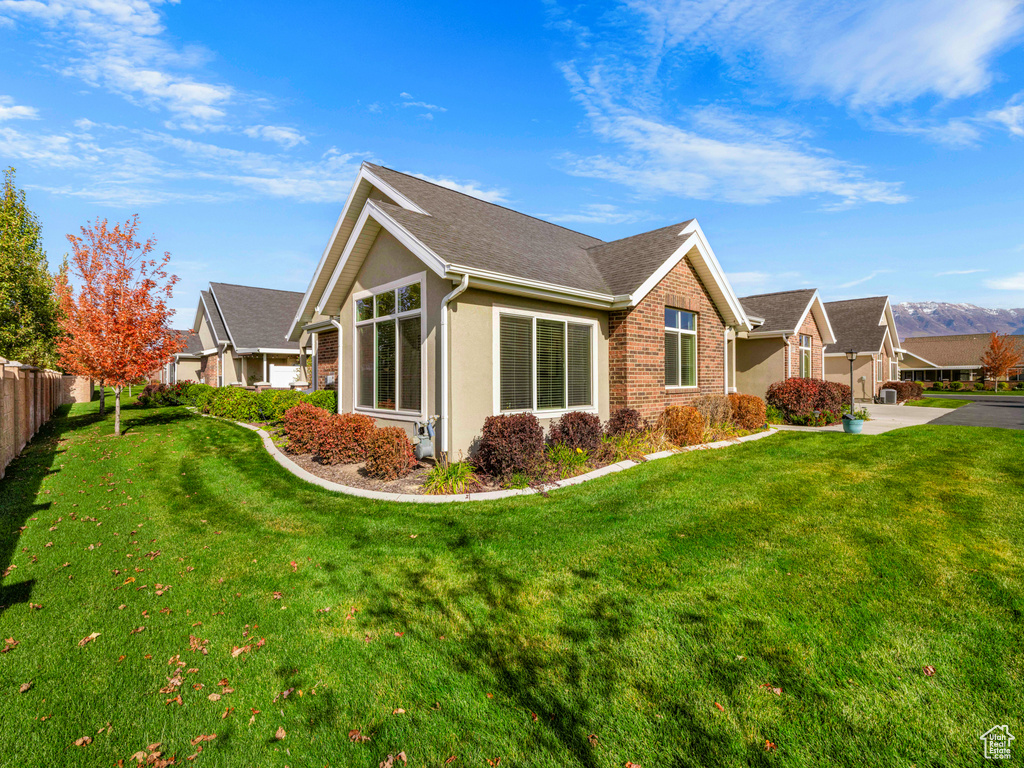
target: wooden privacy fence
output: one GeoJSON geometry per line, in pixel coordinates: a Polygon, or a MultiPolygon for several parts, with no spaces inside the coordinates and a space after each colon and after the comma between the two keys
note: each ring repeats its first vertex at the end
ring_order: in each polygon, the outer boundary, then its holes
{"type": "Polygon", "coordinates": [[[4,474],[7,466],[21,451],[42,425],[49,419],[59,406],[77,399],[73,393],[79,377],[67,376],[57,371],[41,369],[0,358],[0,462],[0,479],[4,474]]]}

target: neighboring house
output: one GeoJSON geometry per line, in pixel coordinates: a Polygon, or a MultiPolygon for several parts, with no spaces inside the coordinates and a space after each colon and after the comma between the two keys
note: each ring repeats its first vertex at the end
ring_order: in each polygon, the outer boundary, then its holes
{"type": "Polygon", "coordinates": [[[197,365],[193,372],[196,380],[214,386],[235,386],[257,385],[287,388],[293,381],[304,381],[303,368],[305,352],[297,342],[286,339],[290,325],[302,298],[302,293],[221,283],[210,283],[208,290],[201,291],[192,330],[198,340],[197,365]]]}
{"type": "Polygon", "coordinates": [[[859,400],[873,400],[884,382],[899,380],[900,358],[899,337],[893,312],[887,295],[852,300],[829,302],[824,305],[837,338],[835,342],[825,347],[825,379],[850,385],[850,364],[846,353],[851,350],[857,353],[853,371],[855,398],[859,400]]]}
{"type": "Polygon", "coordinates": [[[738,333],[735,343],[735,389],[740,392],[764,397],[770,384],[794,377],[824,379],[824,347],[836,341],[826,310],[816,289],[797,290],[741,297],[740,302],[754,327],[752,331],[738,333]]]}
{"type": "MultiPolygon", "coordinates": [[[[982,358],[990,344],[991,334],[966,334],[962,335],[919,337],[906,339],[902,342],[903,358],[901,370],[903,380],[928,381],[974,381],[983,379],[982,358]]],[[[1024,381],[1024,365],[1010,373],[1010,381],[1024,381]]],[[[1024,335],[1010,336],[1020,348],[1024,351],[1024,335]]]]}
{"type": "Polygon", "coordinates": [[[609,243],[383,167],[364,163],[287,334],[292,343],[313,344],[316,387],[337,387],[339,410],[360,412],[412,431],[416,423],[436,418],[440,451],[470,453],[488,415],[534,411],[544,424],[568,411],[590,411],[606,420],[613,409],[629,405],[651,418],[671,404],[687,404],[703,393],[726,393],[728,334],[753,329],[695,219],[609,243]]]}
{"type": "Polygon", "coordinates": [[[199,336],[189,330],[177,330],[184,337],[187,345],[181,352],[175,353],[171,361],[166,364],[161,368],[159,382],[166,384],[173,384],[179,381],[200,381],[199,371],[203,349],[199,336]]]}

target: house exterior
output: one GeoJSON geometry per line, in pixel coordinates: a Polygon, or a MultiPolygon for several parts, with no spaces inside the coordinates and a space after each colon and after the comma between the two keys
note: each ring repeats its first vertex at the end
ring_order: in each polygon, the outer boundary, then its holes
{"type": "Polygon", "coordinates": [[[824,379],[824,350],[826,345],[834,343],[836,339],[824,305],[816,289],[797,290],[741,297],[740,302],[753,326],[753,330],[736,334],[734,363],[735,371],[735,391],[764,397],[770,384],[793,377],[824,379]]]}
{"type": "Polygon", "coordinates": [[[192,379],[213,386],[269,386],[288,388],[294,381],[306,385],[304,373],[305,351],[298,342],[285,338],[303,294],[296,292],[221,283],[210,283],[208,289],[201,291],[192,329],[196,342],[190,340],[186,367],[177,371],[176,380],[192,379]]]}
{"type": "Polygon", "coordinates": [[[185,338],[186,346],[182,351],[174,354],[171,360],[160,369],[158,382],[170,385],[180,381],[199,381],[199,369],[202,350],[202,346],[198,335],[194,334],[189,330],[178,330],[177,332],[185,338]]]}
{"type": "Polygon", "coordinates": [[[605,420],[616,407],[628,406],[654,417],[670,404],[687,404],[702,394],[727,392],[729,334],[753,329],[696,220],[691,220],[608,243],[393,170],[364,163],[286,335],[291,342],[313,350],[314,386],[338,389],[339,411],[366,413],[383,425],[399,425],[412,432],[418,423],[435,420],[440,451],[471,454],[485,419],[491,415],[531,411],[546,425],[569,410],[592,411],[605,420]]]}
{"type": "MultiPolygon", "coordinates": [[[[964,334],[958,335],[907,338],[902,342],[903,358],[901,373],[902,379],[927,382],[942,381],[946,382],[957,381],[964,382],[982,380],[984,376],[981,361],[990,344],[991,334],[964,334]]],[[[1011,372],[1009,381],[1024,381],[1024,365],[1011,372]]],[[[1024,335],[1008,336],[1024,351],[1024,335]]]]}
{"type": "Polygon", "coordinates": [[[853,349],[857,354],[853,369],[853,389],[855,399],[869,401],[876,397],[884,381],[898,381],[901,355],[898,332],[890,302],[886,295],[841,301],[828,302],[824,305],[838,340],[825,347],[825,379],[850,385],[851,372],[847,352],[853,349]]]}

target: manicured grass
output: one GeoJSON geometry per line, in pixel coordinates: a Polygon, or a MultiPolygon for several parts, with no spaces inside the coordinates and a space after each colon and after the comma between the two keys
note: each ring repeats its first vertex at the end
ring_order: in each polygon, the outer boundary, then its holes
{"type": "Polygon", "coordinates": [[[411,765],[500,766],[659,766],[980,765],[980,734],[998,723],[1019,734],[1024,701],[1024,475],[1020,470],[1024,432],[924,426],[875,436],[788,432],[729,449],[685,454],[552,494],[485,504],[409,505],[374,503],[321,491],[283,472],[250,431],[175,409],[125,411],[126,436],[110,437],[110,420],[97,424],[93,402],[47,427],[0,483],[0,566],[17,565],[0,584],[0,636],[20,643],[0,658],[0,754],[4,765],[112,766],[151,745],[185,765],[197,736],[215,734],[192,764],[199,766],[375,766],[403,750],[411,765]],[[181,687],[161,693],[179,668],[181,687]],[[349,741],[354,728],[372,739],[349,741]]]}
{"type": "Polygon", "coordinates": [[[972,401],[959,399],[930,397],[925,396],[918,400],[908,400],[905,405],[921,407],[935,407],[953,409],[968,405],[972,401]]]}

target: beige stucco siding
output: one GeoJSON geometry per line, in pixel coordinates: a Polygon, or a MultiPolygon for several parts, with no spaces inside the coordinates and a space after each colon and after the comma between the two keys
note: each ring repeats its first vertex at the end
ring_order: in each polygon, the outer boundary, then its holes
{"type": "Polygon", "coordinates": [[[196,382],[200,382],[201,380],[199,371],[200,367],[200,359],[181,359],[176,364],[175,379],[179,382],[189,381],[196,382]]]}
{"type": "Polygon", "coordinates": [[[213,349],[216,345],[210,325],[204,309],[200,306],[200,321],[198,333],[202,346],[203,350],[213,349]]]}
{"type": "Polygon", "coordinates": [[[736,339],[736,378],[737,392],[764,398],[769,386],[786,378],[786,347],[784,338],[749,339],[736,339]]]}
{"type": "MultiPolygon", "coordinates": [[[[874,369],[875,365],[873,355],[860,354],[854,364],[854,397],[858,400],[872,400],[874,396],[874,369]]],[[[827,380],[850,385],[850,364],[845,356],[825,356],[825,376],[827,380]]]]}
{"type": "MultiPolygon", "coordinates": [[[[484,420],[495,413],[494,347],[495,341],[495,307],[517,309],[562,316],[567,319],[578,318],[597,321],[596,397],[597,411],[602,420],[609,418],[608,367],[608,320],[605,312],[486,291],[470,289],[458,298],[450,312],[450,350],[451,452],[470,455],[480,435],[484,420]]],[[[551,418],[541,418],[541,424],[547,430],[551,418]]]]}

